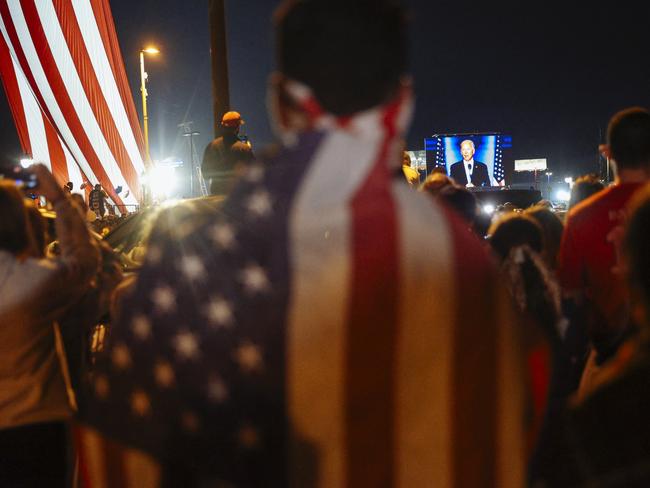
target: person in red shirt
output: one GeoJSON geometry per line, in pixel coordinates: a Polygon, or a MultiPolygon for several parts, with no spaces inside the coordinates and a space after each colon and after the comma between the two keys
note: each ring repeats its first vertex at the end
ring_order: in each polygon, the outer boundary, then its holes
{"type": "Polygon", "coordinates": [[[632,328],[627,300],[620,269],[620,246],[628,201],[641,186],[650,179],[650,112],[641,108],[630,108],[613,115],[608,128],[607,144],[601,148],[604,155],[612,161],[617,175],[613,185],[578,204],[568,214],[559,257],[559,277],[565,296],[575,304],[581,318],[575,326],[585,330],[593,349],[588,365],[583,374],[583,384],[593,366],[600,365],[614,354],[621,343],[632,328]]]}

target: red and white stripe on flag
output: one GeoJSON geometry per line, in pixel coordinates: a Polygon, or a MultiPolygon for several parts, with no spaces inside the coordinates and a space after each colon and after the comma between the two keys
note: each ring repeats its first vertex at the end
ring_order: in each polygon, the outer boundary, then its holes
{"type": "Polygon", "coordinates": [[[46,163],[60,182],[73,181],[77,189],[82,182],[100,183],[114,202],[119,206],[137,206],[140,196],[139,176],[144,170],[143,141],[133,101],[131,97],[109,5],[107,0],[0,0],[0,71],[23,150],[34,159],[46,163]],[[118,196],[115,189],[121,186],[123,190],[118,196]]]}
{"type": "Polygon", "coordinates": [[[73,430],[74,443],[78,454],[78,487],[83,488],[109,488],[113,487],[130,488],[156,488],[161,486],[162,470],[158,462],[154,459],[141,451],[124,446],[108,439],[89,427],[78,425],[74,425],[73,430]]]}

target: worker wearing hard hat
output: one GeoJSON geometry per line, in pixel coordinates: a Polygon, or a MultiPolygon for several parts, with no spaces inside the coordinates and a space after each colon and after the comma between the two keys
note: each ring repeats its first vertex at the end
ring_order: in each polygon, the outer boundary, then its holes
{"type": "Polygon", "coordinates": [[[228,193],[235,178],[242,169],[254,159],[250,143],[242,141],[239,136],[240,127],[245,123],[238,112],[230,111],[223,115],[221,122],[222,136],[215,139],[206,147],[203,158],[201,168],[204,179],[209,183],[209,187],[211,195],[224,195],[228,193]]]}

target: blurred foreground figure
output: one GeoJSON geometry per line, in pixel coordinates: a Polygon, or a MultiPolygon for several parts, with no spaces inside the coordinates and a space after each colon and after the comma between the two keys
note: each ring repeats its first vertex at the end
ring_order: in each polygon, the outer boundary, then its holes
{"type": "Polygon", "coordinates": [[[83,220],[54,178],[44,166],[38,165],[32,168],[39,181],[37,191],[52,203],[57,214],[56,232],[60,242],[60,256],[53,259],[44,259],[43,229],[38,244],[32,237],[37,229],[31,226],[22,196],[13,182],[0,182],[0,486],[40,486],[65,487],[66,481],[68,439],[66,421],[72,414],[74,402],[68,395],[66,367],[55,325],[86,290],[97,269],[99,255],[83,220]]]}
{"type": "Polygon", "coordinates": [[[640,332],[635,342],[630,341],[621,346],[615,358],[604,366],[588,392],[570,408],[566,416],[558,418],[561,422],[555,434],[555,443],[549,450],[548,456],[553,462],[549,464],[540,486],[561,487],[569,486],[650,487],[650,424],[647,419],[650,406],[650,306],[650,188],[646,187],[632,201],[630,218],[622,243],[623,268],[630,291],[631,311],[640,332]]]}
{"type": "Polygon", "coordinates": [[[614,185],[590,197],[571,209],[567,217],[559,258],[559,279],[566,297],[574,302],[577,312],[572,319],[574,325],[582,328],[588,336],[593,349],[582,377],[581,388],[587,389],[591,378],[602,364],[614,355],[619,346],[635,330],[629,312],[629,302],[623,282],[620,247],[626,216],[626,206],[635,193],[650,177],[650,114],[646,109],[632,108],[620,112],[613,116],[608,127],[607,144],[603,151],[613,160],[616,171],[616,180],[614,185]]]}
{"type": "Polygon", "coordinates": [[[403,10],[389,2],[290,1],[283,4],[276,18],[280,72],[273,77],[270,97],[284,147],[259,166],[253,165],[209,222],[198,226],[189,218],[181,225],[167,225],[170,216],[162,214],[150,240],[149,253],[133,292],[125,298],[107,350],[86,397],[85,422],[96,429],[80,431],[83,458],[94,476],[111,478],[125,486],[137,486],[139,475],[172,486],[224,486],[421,487],[521,487],[523,482],[523,416],[520,354],[508,303],[483,248],[460,221],[396,177],[402,157],[400,140],[412,113],[410,86],[405,82],[407,41],[403,10]]]}

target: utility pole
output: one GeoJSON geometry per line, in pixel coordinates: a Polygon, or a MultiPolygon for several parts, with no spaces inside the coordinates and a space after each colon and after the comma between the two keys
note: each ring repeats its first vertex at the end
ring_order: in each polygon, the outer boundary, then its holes
{"type": "Polygon", "coordinates": [[[229,110],[230,106],[228,59],[226,29],[225,6],[225,0],[209,0],[209,8],[211,39],[212,82],[213,102],[214,133],[216,137],[220,136],[221,128],[220,122],[223,114],[229,110]]]}
{"type": "Polygon", "coordinates": [[[192,130],[193,121],[188,121],[180,124],[177,126],[183,130],[182,137],[189,137],[190,155],[190,172],[190,198],[195,196],[194,186],[195,170],[195,165],[194,161],[195,151],[193,140],[194,137],[200,135],[200,132],[192,130]]]}

